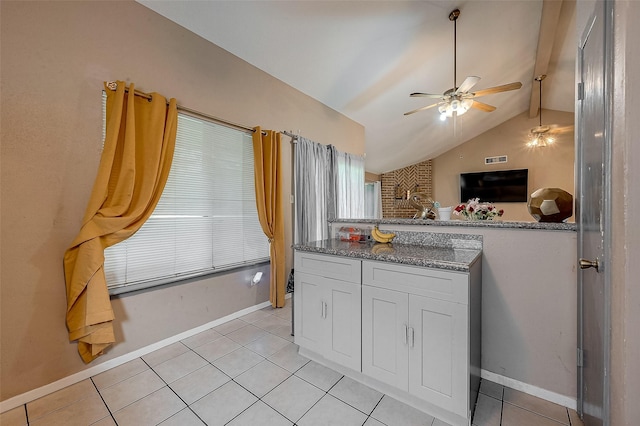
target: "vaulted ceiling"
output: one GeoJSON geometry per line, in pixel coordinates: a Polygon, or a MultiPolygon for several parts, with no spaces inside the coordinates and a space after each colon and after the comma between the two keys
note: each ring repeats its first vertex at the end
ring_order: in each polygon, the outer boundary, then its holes
{"type": "Polygon", "coordinates": [[[269,1],[137,0],[146,6],[359,123],[365,127],[366,170],[373,173],[386,172],[432,158],[525,111],[537,112],[538,83],[533,80],[540,72],[548,75],[543,84],[542,108],[570,112],[574,110],[574,82],[576,42],[575,25],[575,0],[526,0],[355,1],[269,1]],[[453,24],[447,16],[456,7],[462,12],[457,22],[457,84],[472,74],[482,78],[472,91],[518,81],[523,83],[522,89],[485,96],[482,101],[497,107],[496,111],[489,113],[474,109],[454,120],[440,121],[436,107],[406,117],[402,113],[434,103],[430,98],[409,98],[411,92],[442,93],[453,87],[453,24]]]}

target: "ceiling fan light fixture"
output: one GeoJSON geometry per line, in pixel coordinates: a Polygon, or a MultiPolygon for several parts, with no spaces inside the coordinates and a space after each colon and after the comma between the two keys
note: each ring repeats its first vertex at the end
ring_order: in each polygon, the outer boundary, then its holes
{"type": "Polygon", "coordinates": [[[447,115],[447,104],[443,103],[442,103],[438,106],[438,110],[440,114],[439,117],[441,121],[446,121],[447,115]]]}
{"type": "Polygon", "coordinates": [[[466,113],[471,107],[472,103],[473,105],[473,100],[471,99],[464,99],[461,101],[461,105],[460,109],[462,110],[461,114],[459,111],[459,115],[462,114],[466,113]]]}
{"type": "Polygon", "coordinates": [[[531,148],[541,147],[545,147],[553,144],[555,140],[552,135],[545,132],[531,132],[529,135],[529,140],[526,145],[531,148]]]}
{"type": "Polygon", "coordinates": [[[472,99],[465,99],[455,98],[455,99],[448,101],[443,102],[438,106],[438,110],[440,114],[440,120],[444,121],[448,118],[453,117],[454,113],[458,116],[465,114],[470,108],[473,101],[472,99]]]}
{"type": "Polygon", "coordinates": [[[539,82],[540,86],[539,91],[539,125],[531,129],[530,129],[528,141],[526,145],[531,148],[541,147],[545,147],[553,144],[555,140],[550,132],[550,126],[542,126],[542,82],[547,76],[543,74],[534,79],[539,82]]]}

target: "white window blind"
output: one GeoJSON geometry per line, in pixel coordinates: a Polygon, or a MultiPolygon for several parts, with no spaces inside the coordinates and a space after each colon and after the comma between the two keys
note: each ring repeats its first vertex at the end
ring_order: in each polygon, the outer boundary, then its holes
{"type": "Polygon", "coordinates": [[[166,187],[153,214],[134,236],[105,250],[105,272],[110,294],[116,294],[167,283],[231,268],[268,261],[269,253],[268,241],[260,226],[256,209],[252,141],[251,136],[243,132],[187,115],[179,113],[175,154],[166,187]]]}

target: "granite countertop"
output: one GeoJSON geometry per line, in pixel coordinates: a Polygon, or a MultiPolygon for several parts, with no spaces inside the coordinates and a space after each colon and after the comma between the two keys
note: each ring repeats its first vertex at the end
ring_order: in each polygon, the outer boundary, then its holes
{"type": "Polygon", "coordinates": [[[468,272],[471,266],[481,258],[482,248],[459,248],[451,246],[413,245],[415,244],[395,243],[383,244],[372,242],[350,242],[337,239],[329,239],[302,244],[297,244],[293,246],[295,250],[363,259],[396,263],[433,268],[464,272],[468,272]]]}
{"type": "Polygon", "coordinates": [[[520,222],[512,221],[490,220],[480,220],[476,221],[456,220],[443,221],[437,220],[408,219],[398,218],[385,218],[383,219],[335,219],[330,222],[337,223],[353,223],[376,224],[401,225],[434,226],[454,227],[477,228],[481,227],[490,228],[519,229],[539,230],[562,231],[577,231],[577,223],[520,222]]]}

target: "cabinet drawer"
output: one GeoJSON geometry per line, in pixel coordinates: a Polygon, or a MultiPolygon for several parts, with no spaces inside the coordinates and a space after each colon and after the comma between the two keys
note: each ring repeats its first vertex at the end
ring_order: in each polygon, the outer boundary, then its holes
{"type": "Polygon", "coordinates": [[[294,267],[296,272],[303,272],[329,278],[360,284],[361,282],[361,261],[359,260],[331,255],[324,255],[297,251],[295,254],[294,267]]]}
{"type": "Polygon", "coordinates": [[[441,300],[451,301],[457,303],[468,304],[469,295],[469,274],[465,273],[424,268],[390,263],[370,261],[363,261],[362,268],[362,284],[366,285],[400,291],[441,300]]]}

